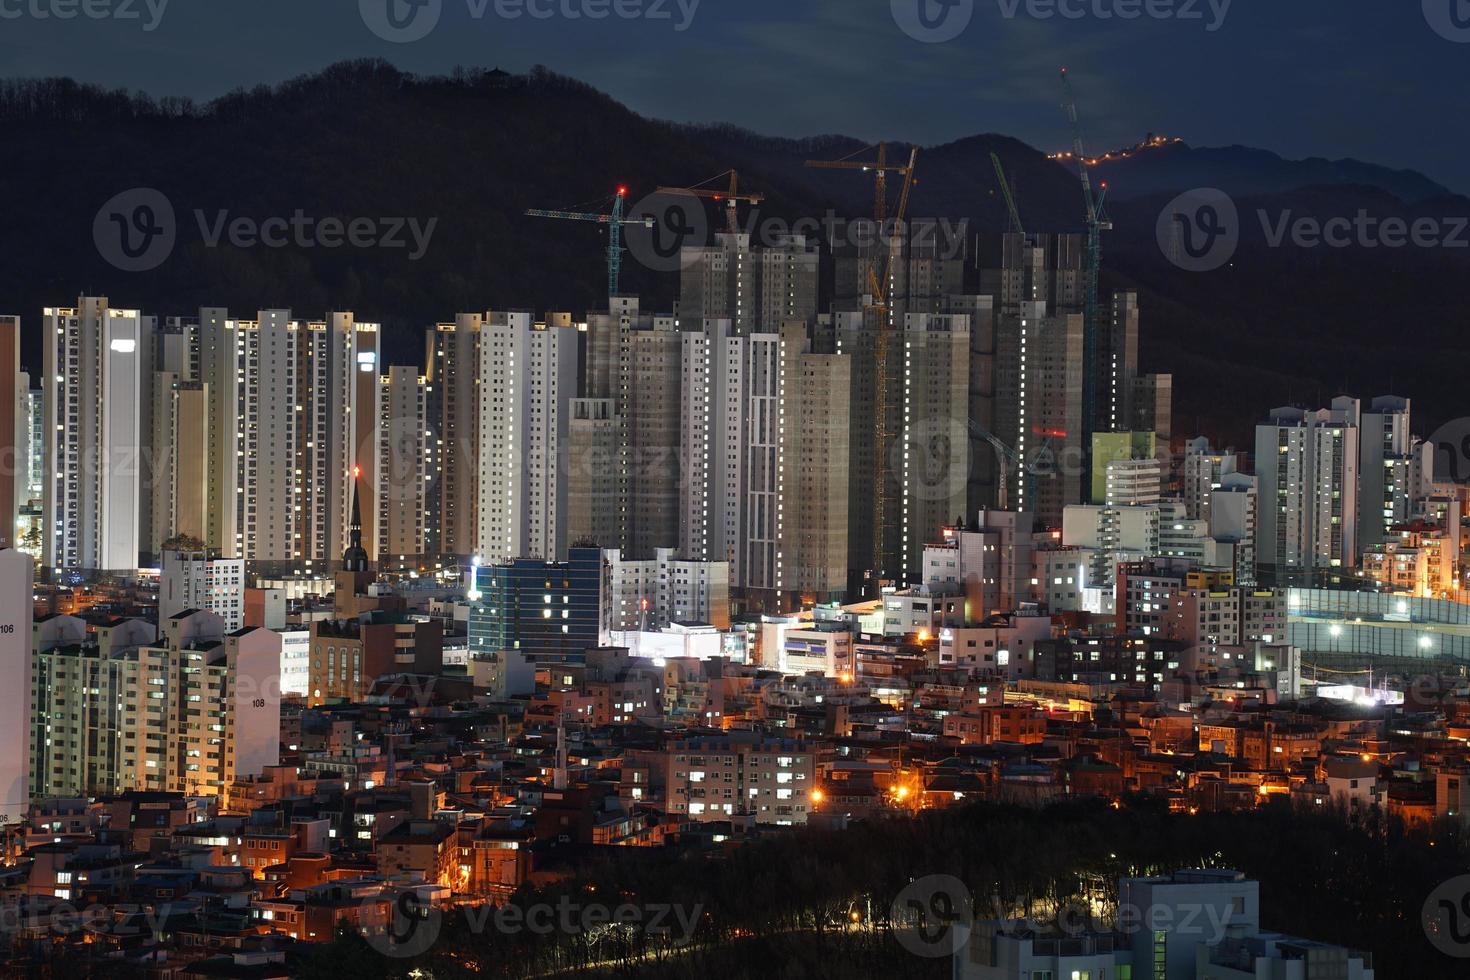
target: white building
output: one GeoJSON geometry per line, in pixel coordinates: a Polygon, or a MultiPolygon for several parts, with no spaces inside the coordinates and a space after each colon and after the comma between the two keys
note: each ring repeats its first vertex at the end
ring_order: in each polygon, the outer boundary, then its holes
{"type": "Polygon", "coordinates": [[[680,453],[688,468],[680,502],[680,541],[682,553],[693,558],[729,560],[731,584],[742,589],[779,591],[785,587],[784,562],[780,559],[785,507],[781,496],[783,397],[782,334],[771,333],[739,334],[733,319],[707,319],[701,329],[682,333],[680,453]]]}
{"type": "Polygon", "coordinates": [[[701,623],[725,630],[730,625],[729,564],[723,561],[694,560],[677,557],[673,549],[657,549],[654,558],[646,560],[624,559],[618,550],[607,550],[604,555],[609,567],[611,590],[606,598],[610,605],[608,620],[614,630],[640,630],[657,629],[676,623],[701,623]]]}
{"type": "Polygon", "coordinates": [[[275,632],[254,628],[225,633],[218,615],[192,610],[163,621],[163,636],[155,642],[152,624],[128,619],[88,634],[85,623],[72,617],[53,617],[35,624],[36,647],[29,692],[35,709],[27,742],[33,755],[32,790],[37,796],[114,793],[138,790],[221,796],[235,777],[256,774],[279,762],[281,640],[275,632]],[[75,693],[79,686],[96,693],[79,701],[75,693]]]}
{"type": "Polygon", "coordinates": [[[1120,926],[1130,937],[1135,965],[1155,964],[1154,975],[1159,975],[1157,964],[1162,963],[1164,977],[1192,978],[1196,963],[1196,949],[1200,944],[1215,945],[1225,941],[1231,933],[1250,935],[1260,932],[1259,882],[1248,880],[1238,871],[1214,869],[1179,871],[1167,877],[1121,879],[1119,889],[1120,926]]]}
{"type": "Polygon", "coordinates": [[[1255,584],[1257,559],[1256,546],[1258,515],[1257,477],[1236,473],[1222,476],[1220,486],[1211,492],[1209,508],[1209,535],[1218,541],[1235,545],[1236,582],[1243,585],[1255,584]]]}
{"type": "Polygon", "coordinates": [[[525,557],[555,562],[567,558],[567,480],[559,459],[567,444],[570,402],[577,394],[579,332],[572,325],[536,323],[530,312],[489,312],[480,337],[479,438],[477,523],[477,555],[488,565],[525,557]]]}
{"type": "Polygon", "coordinates": [[[611,644],[626,648],[632,656],[659,661],[682,659],[702,661],[723,657],[734,663],[744,663],[748,657],[743,634],[738,632],[723,632],[711,626],[679,624],[675,623],[660,631],[614,630],[611,635],[611,644]]]}
{"type": "Polygon", "coordinates": [[[1003,625],[974,626],[942,629],[939,633],[938,666],[942,668],[958,668],[1000,672],[1010,679],[1016,679],[1028,673],[1034,661],[1034,646],[1037,641],[1052,638],[1051,616],[1013,616],[1003,625]]]}
{"type": "MultiPolygon", "coordinates": [[[[957,980],[1079,980],[1084,976],[1091,978],[1117,978],[1131,975],[1133,954],[1124,936],[1111,933],[1053,934],[1034,929],[1023,922],[993,921],[976,922],[970,930],[967,942],[955,955],[954,976],[957,980]]],[[[1140,972],[1135,976],[1151,979],[1152,975],[1140,972]]]]}
{"type": "Polygon", "coordinates": [[[925,546],[922,562],[923,584],[934,593],[960,593],[966,599],[961,621],[978,622],[993,614],[1014,612],[1019,603],[1029,600],[1035,540],[1032,514],[1012,511],[985,510],[980,512],[974,530],[946,526],[940,533],[941,541],[925,546]]]}
{"type": "Polygon", "coordinates": [[[809,625],[785,631],[779,657],[778,669],[784,674],[801,674],[820,671],[825,677],[850,679],[855,675],[854,634],[847,624],[839,622],[815,622],[809,625]]]}
{"type": "Polygon", "coordinates": [[[1421,474],[1431,471],[1434,447],[1414,438],[1410,428],[1411,404],[1408,399],[1386,396],[1375,398],[1361,416],[1359,447],[1358,539],[1359,551],[1393,540],[1392,527],[1410,521],[1420,489],[1421,474]]]}
{"type": "Polygon", "coordinates": [[[1207,438],[1200,437],[1192,440],[1187,444],[1183,465],[1183,495],[1189,519],[1210,520],[1212,493],[1221,487],[1224,477],[1236,472],[1238,458],[1235,453],[1221,453],[1212,449],[1207,438]]]}
{"type": "MultiPolygon", "coordinates": [[[[379,334],[376,324],[357,323],[351,313],[332,313],[322,322],[293,320],[288,310],[262,310],[255,320],[232,320],[224,308],[202,308],[197,326],[200,379],[208,387],[210,450],[208,545],[224,557],[325,567],[337,561],[347,546],[354,473],[361,470],[371,486],[377,449],[376,369],[379,334]]],[[[364,544],[370,549],[377,540],[376,511],[370,498],[364,501],[364,544]]]]}
{"type": "Polygon", "coordinates": [[[132,572],[139,566],[144,437],[143,409],[152,368],[149,363],[156,321],[133,310],[110,310],[106,298],[82,297],[75,309],[45,309],[43,344],[47,472],[44,565],[60,568],[132,572]]]}
{"type": "Polygon", "coordinates": [[[1359,406],[1355,399],[1337,398],[1329,409],[1311,412],[1288,407],[1272,411],[1269,421],[1256,428],[1256,471],[1262,503],[1257,518],[1256,553],[1258,564],[1293,570],[1350,569],[1357,565],[1357,544],[1359,441],[1359,406]]]}
{"type": "Polygon", "coordinates": [[[226,633],[239,629],[244,625],[245,563],[243,559],[216,559],[202,553],[167,551],[163,556],[159,585],[159,617],[162,622],[185,610],[194,609],[208,611],[221,617],[226,633]]]}
{"type": "Polygon", "coordinates": [[[280,638],[281,648],[279,668],[281,695],[297,695],[306,698],[310,689],[310,631],[306,629],[276,630],[280,638]]]}
{"type": "Polygon", "coordinates": [[[28,681],[32,671],[33,631],[33,563],[31,557],[15,549],[0,550],[0,664],[7,682],[0,686],[0,753],[0,825],[19,821],[25,814],[29,799],[30,773],[31,690],[28,681]]]}

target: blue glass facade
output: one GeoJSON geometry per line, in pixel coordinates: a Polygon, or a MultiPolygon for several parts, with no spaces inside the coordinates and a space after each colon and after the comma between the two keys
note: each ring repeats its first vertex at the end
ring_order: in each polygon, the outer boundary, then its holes
{"type": "Polygon", "coordinates": [[[470,612],[468,628],[470,655],[505,650],[517,650],[545,660],[564,660],[582,655],[588,649],[601,645],[605,572],[600,548],[571,548],[567,563],[550,563],[522,558],[505,565],[483,566],[476,570],[476,587],[481,596],[470,612]]]}

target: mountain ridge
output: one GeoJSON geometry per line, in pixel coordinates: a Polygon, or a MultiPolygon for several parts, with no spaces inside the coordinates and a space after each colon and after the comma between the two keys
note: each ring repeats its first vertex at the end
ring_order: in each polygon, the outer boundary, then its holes
{"type": "MultiPolygon", "coordinates": [[[[527,218],[524,211],[604,198],[624,183],[635,201],[658,186],[690,186],[734,167],[746,188],[766,193],[760,214],[789,220],[826,214],[861,217],[872,209],[872,181],[862,175],[807,169],[805,158],[839,158],[864,148],[864,142],[837,133],[791,140],[724,124],[680,123],[644,118],[592,86],[538,67],[522,77],[464,68],[443,76],[411,75],[380,61],[345,62],[281,84],[233,92],[205,104],[105,90],[62,79],[0,82],[0,123],[6,126],[12,174],[0,186],[7,262],[0,265],[0,305],[36,324],[42,306],[66,305],[84,291],[161,316],[222,304],[242,316],[272,305],[314,317],[335,308],[383,322],[392,363],[419,362],[424,328],[461,310],[510,307],[581,312],[605,303],[605,240],[596,226],[527,218]],[[194,210],[259,218],[301,210],[318,216],[411,216],[439,219],[430,250],[419,263],[385,250],[210,247],[189,231],[194,210]],[[155,187],[179,213],[180,240],[165,264],[130,274],[108,265],[92,242],[97,210],[116,193],[155,187]]],[[[1460,413],[1451,356],[1465,351],[1466,320],[1455,284],[1469,265],[1461,254],[1265,249],[1249,234],[1235,263],[1210,275],[1184,273],[1166,263],[1153,234],[1168,184],[1202,174],[1216,187],[1234,172],[1169,175],[1145,154],[1099,168],[1112,185],[1115,229],[1105,240],[1104,287],[1139,288],[1144,315],[1143,368],[1177,373],[1179,414],[1230,440],[1242,402],[1260,411],[1321,388],[1376,386],[1377,368],[1413,381],[1431,417],[1460,413]],[[1405,343],[1417,331],[1438,357],[1405,343]],[[1334,338],[1326,353],[1303,354],[1324,337],[1334,338]],[[1224,399],[1221,378],[1236,379],[1224,399]]],[[[1075,171],[1014,137],[982,132],[921,150],[911,215],[968,220],[975,235],[999,234],[1010,221],[988,156],[1001,157],[1028,231],[1079,231],[1083,209],[1075,171]]],[[[1410,173],[1407,201],[1371,182],[1293,185],[1299,171],[1275,164],[1242,185],[1241,208],[1348,215],[1362,206],[1407,214],[1470,212],[1470,202],[1410,173]]],[[[678,277],[626,261],[623,288],[657,309],[671,308],[678,277]]],[[[1397,173],[1355,161],[1326,175],[1339,181],[1397,173]]],[[[1282,159],[1268,151],[1250,151],[1237,159],[1282,159]]],[[[27,365],[38,363],[35,339],[26,348],[27,365]]]]}

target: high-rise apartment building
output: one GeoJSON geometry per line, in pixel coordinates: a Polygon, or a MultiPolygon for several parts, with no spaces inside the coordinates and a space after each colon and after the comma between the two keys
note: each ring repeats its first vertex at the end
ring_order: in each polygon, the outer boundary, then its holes
{"type": "Polygon", "coordinates": [[[61,616],[38,622],[29,691],[34,710],[28,741],[32,757],[31,790],[35,796],[73,796],[149,791],[221,796],[236,777],[257,774],[279,762],[280,716],[279,685],[281,638],[273,631],[253,627],[225,634],[220,616],[192,609],[162,621],[163,636],[155,640],[152,625],[129,619],[89,633],[83,620],[61,616]]]}
{"type": "MultiPolygon", "coordinates": [[[[587,367],[584,397],[609,400],[621,431],[620,470],[606,475],[610,488],[624,500],[625,511],[620,550],[632,558],[651,558],[657,549],[679,546],[681,488],[686,481],[680,448],[682,397],[680,383],[683,345],[680,322],[673,317],[641,313],[636,297],[614,296],[612,311],[589,314],[587,328],[587,367]]],[[[578,436],[591,437],[584,427],[578,436]]],[[[604,420],[599,427],[605,429],[612,422],[604,420]]]]}
{"type": "Polygon", "coordinates": [[[480,363],[479,346],[484,317],[479,314],[460,314],[454,323],[439,324],[428,334],[426,361],[428,424],[437,444],[433,485],[425,510],[427,549],[433,553],[466,557],[474,554],[478,527],[476,511],[478,471],[480,400],[480,363]]]}
{"type": "Polygon", "coordinates": [[[578,398],[570,403],[567,463],[567,513],[568,541],[573,544],[594,544],[602,548],[617,545],[623,540],[627,509],[627,492],[623,421],[616,411],[616,401],[611,398],[578,398]]]}
{"type": "Polygon", "coordinates": [[[153,556],[164,552],[164,543],[181,536],[206,543],[209,531],[209,492],[211,439],[209,429],[209,389],[201,382],[186,380],[174,372],[160,371],[154,373],[150,467],[151,518],[146,551],[153,556]]]}
{"type": "Polygon", "coordinates": [[[429,426],[429,379],[413,367],[393,366],[378,378],[379,447],[377,452],[378,550],[380,561],[409,560],[431,556],[426,502],[435,494],[434,477],[439,471],[438,461],[439,441],[429,426]]]}
{"type": "Polygon", "coordinates": [[[287,310],[264,310],[252,321],[231,319],[223,308],[204,308],[199,317],[200,376],[209,391],[210,470],[209,546],[225,557],[326,570],[346,546],[353,475],[377,449],[376,375],[378,332],[375,324],[357,323],[351,313],[332,313],[322,322],[295,321],[287,310]],[[358,403],[368,377],[372,396],[364,405],[358,403]]]}
{"type": "Polygon", "coordinates": [[[995,297],[998,314],[1017,316],[1023,303],[1041,303],[1056,313],[1081,312],[1084,304],[1084,247],[1083,236],[1076,234],[1023,235],[1018,233],[1008,233],[985,244],[995,252],[980,255],[980,285],[982,293],[995,297]]]}
{"type": "Polygon", "coordinates": [[[1236,473],[1224,473],[1220,479],[1220,485],[1210,492],[1208,511],[1209,533],[1213,539],[1235,545],[1235,581],[1242,585],[1255,585],[1257,578],[1257,560],[1256,546],[1259,502],[1257,477],[1236,473]]]}
{"type": "Polygon", "coordinates": [[[961,314],[909,313],[903,335],[903,439],[895,449],[894,471],[901,505],[901,541],[904,582],[914,582],[922,569],[924,547],[958,516],[966,514],[970,467],[969,394],[970,318],[961,314]]]}
{"type": "MultiPolygon", "coordinates": [[[[700,331],[682,331],[681,387],[683,395],[681,441],[688,477],[681,498],[680,533],[681,552],[694,559],[729,562],[732,585],[772,601],[785,587],[781,542],[783,530],[782,441],[784,378],[781,333],[738,333],[729,319],[708,319],[700,331]]],[[[799,339],[801,328],[799,323],[787,327],[793,339],[799,339]]]]}
{"type": "Polygon", "coordinates": [[[46,416],[46,458],[48,464],[45,512],[44,564],[55,568],[125,571],[137,569],[141,550],[140,521],[143,505],[142,456],[145,445],[142,407],[147,398],[156,321],[135,311],[110,309],[105,297],[83,297],[73,309],[46,308],[43,320],[43,351],[46,416]]]}
{"type": "Polygon", "coordinates": [[[21,319],[17,316],[0,316],[0,548],[14,548],[18,543],[19,518],[28,483],[30,421],[27,411],[29,396],[29,379],[20,369],[21,319]]]}
{"type": "Polygon", "coordinates": [[[1208,439],[1201,437],[1187,442],[1183,464],[1183,496],[1188,516],[1192,519],[1210,520],[1210,508],[1214,491],[1220,488],[1224,477],[1237,471],[1237,454],[1230,452],[1218,452],[1212,449],[1208,439]]]}
{"type": "Polygon", "coordinates": [[[1259,565],[1274,566],[1278,572],[1355,568],[1357,559],[1358,469],[1360,462],[1359,431],[1359,405],[1355,399],[1335,398],[1330,408],[1318,411],[1284,408],[1274,410],[1266,423],[1257,426],[1255,465],[1261,504],[1257,515],[1256,556],[1259,565]]]}
{"type": "Polygon", "coordinates": [[[1132,380],[1131,416],[1125,423],[1134,430],[1153,432],[1166,447],[1172,438],[1173,388],[1173,376],[1169,374],[1136,375],[1132,380]]]}
{"type": "Polygon", "coordinates": [[[6,824],[19,822],[26,812],[31,784],[31,757],[29,751],[32,701],[27,681],[32,675],[33,645],[33,561],[31,556],[13,548],[0,549],[0,661],[8,682],[0,686],[0,816],[6,824]]]}
{"type": "Polygon", "coordinates": [[[870,219],[857,219],[835,228],[831,244],[834,255],[834,310],[859,311],[871,296],[870,271],[884,277],[884,298],[896,324],[903,324],[911,314],[932,314],[948,312],[948,297],[963,292],[968,222],[953,224],[927,219],[888,224],[880,231],[870,219]]]}
{"type": "Polygon", "coordinates": [[[1418,474],[1428,470],[1434,449],[1413,436],[1411,429],[1411,404],[1409,399],[1385,396],[1374,399],[1361,415],[1359,446],[1358,540],[1360,551],[1394,540],[1393,528],[1410,520],[1419,494],[1418,474]]]}
{"type": "Polygon", "coordinates": [[[852,563],[850,548],[850,520],[851,424],[853,361],[848,355],[812,353],[801,324],[793,332],[789,325],[782,328],[784,375],[782,477],[784,588],[803,604],[835,601],[846,596],[852,563]]]}
{"type": "Polygon", "coordinates": [[[1008,480],[1011,507],[1034,513],[1044,525],[1058,526],[1065,506],[1081,501],[1086,468],[1083,447],[1083,319],[1081,314],[1051,315],[1043,302],[1023,302],[1015,316],[1002,318],[997,327],[995,436],[1005,445],[1014,448],[1015,462],[1008,480]]]}
{"type": "Polygon", "coordinates": [[[718,233],[714,245],[686,247],[681,255],[679,318],[684,325],[697,325],[709,318],[729,319],[737,334],[775,331],[781,323],[792,319],[810,322],[817,313],[819,252],[800,235],[784,236],[768,245],[753,244],[749,233],[718,233]]]}
{"type": "Polygon", "coordinates": [[[894,311],[871,308],[860,311],[834,312],[819,332],[831,335],[818,348],[851,358],[849,525],[850,590],[854,595],[875,596],[884,582],[898,582],[905,565],[902,535],[903,500],[901,483],[904,428],[904,375],[905,353],[901,321],[895,321],[894,311]]]}
{"type": "Polygon", "coordinates": [[[563,560],[567,549],[567,481],[560,457],[566,449],[570,418],[569,406],[577,393],[579,334],[575,326],[537,323],[530,312],[488,313],[480,335],[480,402],[476,554],[485,562],[498,563],[521,557],[550,561],[563,560]]]}

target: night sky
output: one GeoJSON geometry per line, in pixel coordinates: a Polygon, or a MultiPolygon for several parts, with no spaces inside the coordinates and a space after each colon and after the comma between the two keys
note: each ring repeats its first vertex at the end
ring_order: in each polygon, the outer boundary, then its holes
{"type": "Polygon", "coordinates": [[[679,121],[730,122],[776,136],[834,133],[937,144],[980,132],[1009,133],[1045,150],[1063,149],[1069,140],[1054,73],[1063,63],[1073,70],[1091,149],[1132,144],[1149,131],[1180,136],[1197,145],[1247,144],[1290,156],[1354,157],[1389,166],[1416,169],[1458,191],[1470,191],[1470,137],[1462,106],[1470,84],[1470,0],[950,0],[957,18],[972,4],[968,26],[952,41],[922,44],[901,31],[893,8],[942,0],[699,0],[686,30],[677,30],[693,0],[415,0],[443,4],[438,26],[423,40],[392,44],[367,29],[357,0],[0,0],[0,51],[6,76],[65,75],[103,85],[207,99],[237,87],[273,83],[352,57],[376,56],[414,72],[443,73],[457,64],[524,70],[537,62],[593,84],[646,115],[679,121]],[[582,6],[587,3],[656,5],[668,19],[497,17],[496,3],[582,6]],[[39,19],[30,11],[68,4],[127,4],[140,19],[39,19]],[[1093,5],[1114,11],[1129,3],[1191,8],[1197,19],[1099,20],[1093,5]],[[1081,19],[1031,17],[1059,3],[1086,12],[1081,19]],[[167,3],[155,30],[145,32],[149,3],[167,3]],[[1464,32],[1453,41],[1455,8],[1464,32]]]}

